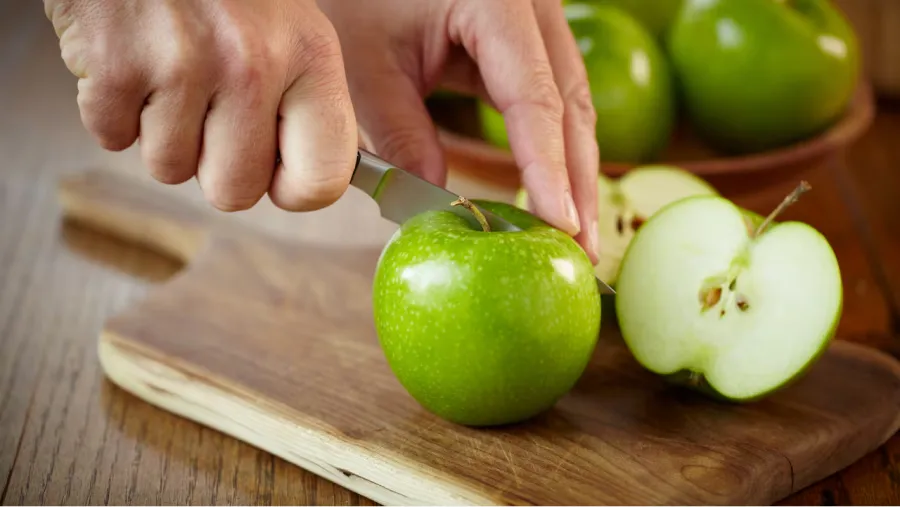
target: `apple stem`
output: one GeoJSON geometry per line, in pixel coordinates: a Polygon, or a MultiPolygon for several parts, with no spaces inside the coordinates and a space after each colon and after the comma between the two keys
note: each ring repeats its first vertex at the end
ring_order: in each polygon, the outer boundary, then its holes
{"type": "Polygon", "coordinates": [[[754,237],[758,237],[768,228],[772,221],[788,207],[798,201],[801,195],[811,189],[811,187],[807,181],[801,181],[799,185],[788,195],[783,200],[765,219],[759,226],[754,233],[754,237]]]}
{"type": "Polygon", "coordinates": [[[451,203],[451,206],[462,206],[471,212],[472,212],[484,231],[485,232],[491,232],[491,227],[483,213],[465,197],[460,196],[457,200],[451,203]]]}

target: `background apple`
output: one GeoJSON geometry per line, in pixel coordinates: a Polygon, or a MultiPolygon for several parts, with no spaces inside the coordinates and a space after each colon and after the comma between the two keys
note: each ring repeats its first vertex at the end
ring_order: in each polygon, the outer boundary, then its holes
{"type": "Polygon", "coordinates": [[[378,337],[388,362],[401,384],[421,405],[441,417],[460,424],[475,426],[507,424],[522,421],[550,408],[581,376],[595,347],[601,321],[600,295],[589,258],[572,238],[526,212],[504,203],[476,202],[524,229],[516,232],[484,232],[454,213],[443,211],[426,212],[404,223],[384,248],[375,272],[373,292],[374,318],[378,337]]]}
{"type": "Polygon", "coordinates": [[[756,152],[783,146],[818,133],[836,121],[844,111],[854,90],[859,75],[859,48],[854,32],[841,13],[827,0],[684,0],[684,4],[671,26],[668,34],[667,49],[686,110],[698,133],[712,145],[725,152],[739,153],[756,152]]]}
{"type": "Polygon", "coordinates": [[[733,401],[745,401],[763,398],[798,379],[820,356],[832,338],[840,317],[843,299],[841,274],[837,260],[826,238],[809,225],[798,222],[770,223],[719,196],[699,196],[683,199],[661,209],[638,230],[623,259],[616,289],[616,311],[622,336],[637,361],[651,371],[715,397],[733,401]]]}
{"type": "MultiPolygon", "coordinates": [[[[570,2],[565,7],[569,25],[577,41],[587,68],[593,103],[598,117],[596,135],[603,160],[609,161],[638,163],[655,158],[668,144],[675,118],[675,98],[669,66],[661,47],[653,36],[637,21],[623,10],[608,4],[593,5],[583,2],[570,2]]],[[[479,107],[484,138],[498,146],[508,147],[506,130],[502,118],[496,110],[482,103],[479,107]]]]}
{"type": "MultiPolygon", "coordinates": [[[[595,4],[595,5],[606,4],[612,5],[626,11],[642,24],[653,36],[662,39],[681,5],[683,0],[580,0],[581,2],[595,4]]],[[[563,4],[578,3],[579,0],[566,0],[563,4]]]]}

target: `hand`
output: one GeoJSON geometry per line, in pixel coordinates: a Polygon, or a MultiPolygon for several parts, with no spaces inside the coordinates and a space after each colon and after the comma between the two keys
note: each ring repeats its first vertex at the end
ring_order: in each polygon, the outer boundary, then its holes
{"type": "Polygon", "coordinates": [[[106,150],[125,150],[138,139],[143,160],[155,179],[176,185],[195,176],[208,200],[219,209],[231,211],[249,208],[267,193],[275,204],[290,211],[323,208],[339,198],[347,187],[355,162],[358,134],[345,77],[339,42],[331,24],[312,0],[45,0],[45,9],[57,32],[65,65],[78,79],[78,101],[83,123],[106,150]],[[279,149],[282,162],[275,166],[279,149]]]}
{"type": "Polygon", "coordinates": [[[445,184],[444,159],[433,125],[422,100],[436,85],[481,97],[504,114],[514,157],[539,216],[575,236],[596,263],[597,177],[599,169],[599,152],[595,136],[595,115],[583,61],[567,23],[559,0],[377,0],[349,3],[345,0],[319,0],[319,5],[333,23],[340,38],[357,119],[367,145],[385,159],[418,173],[435,184],[445,184]]]}

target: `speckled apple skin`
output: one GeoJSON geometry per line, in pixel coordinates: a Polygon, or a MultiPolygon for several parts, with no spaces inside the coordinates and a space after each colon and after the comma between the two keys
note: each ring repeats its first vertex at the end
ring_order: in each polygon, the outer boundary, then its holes
{"type": "Polygon", "coordinates": [[[453,213],[438,211],[426,212],[404,223],[384,248],[375,271],[373,293],[374,319],[379,340],[391,369],[409,394],[429,411],[449,421],[470,426],[490,426],[522,422],[552,407],[580,378],[594,350],[601,322],[600,295],[590,259],[571,237],[510,204],[479,201],[478,205],[505,218],[524,230],[515,232],[483,232],[453,213]]]}

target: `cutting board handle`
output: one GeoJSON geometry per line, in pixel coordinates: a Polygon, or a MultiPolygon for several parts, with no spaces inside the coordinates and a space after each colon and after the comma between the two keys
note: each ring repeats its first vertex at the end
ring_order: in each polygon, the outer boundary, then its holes
{"type": "Polygon", "coordinates": [[[140,244],[183,262],[188,262],[202,246],[212,218],[187,202],[164,193],[125,175],[102,170],[93,170],[62,177],[59,183],[59,196],[64,216],[68,219],[113,235],[119,238],[140,244]]]}

